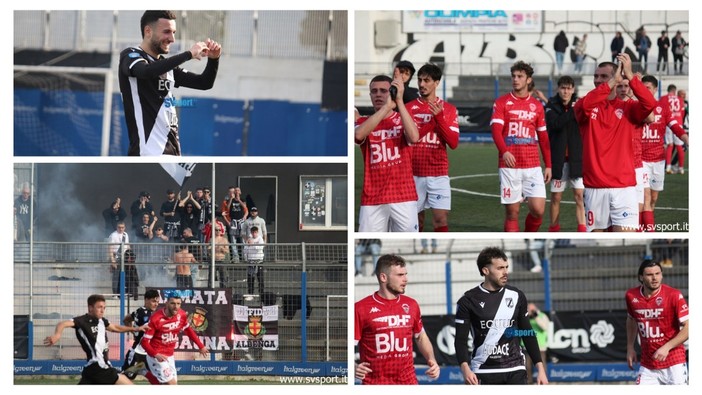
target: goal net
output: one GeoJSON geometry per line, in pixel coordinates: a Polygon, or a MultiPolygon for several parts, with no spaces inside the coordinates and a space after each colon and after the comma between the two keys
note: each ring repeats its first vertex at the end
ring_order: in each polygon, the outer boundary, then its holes
{"type": "Polygon", "coordinates": [[[14,155],[19,156],[104,156],[108,155],[110,128],[112,77],[110,69],[49,66],[34,66],[14,65],[14,155]]]}

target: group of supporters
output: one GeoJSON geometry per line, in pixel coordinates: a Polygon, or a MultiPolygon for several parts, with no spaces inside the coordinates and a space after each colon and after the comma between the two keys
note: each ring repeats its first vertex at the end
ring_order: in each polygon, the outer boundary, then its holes
{"type": "MultiPolygon", "coordinates": [[[[678,96],[674,85],[669,86],[667,94],[658,100],[654,98],[659,82],[654,76],[634,74],[629,54],[620,53],[614,62],[602,62],[595,70],[594,89],[578,100],[575,94],[575,80],[569,76],[559,77],[556,95],[548,99],[534,87],[532,66],[520,60],[511,66],[512,91],[495,99],[490,125],[493,139],[499,153],[500,200],[505,209],[504,232],[520,232],[519,209],[525,201],[528,209],[523,230],[531,233],[540,230],[546,208],[546,184],[551,182],[551,198],[549,231],[560,231],[559,213],[562,194],[568,184],[573,188],[576,205],[577,231],[651,231],[655,229],[654,209],[666,175],[672,173],[670,162],[673,147],[678,147],[679,172],[684,172],[684,144],[689,143],[683,125],[686,102],[678,96]]],[[[418,96],[407,94],[414,69],[410,62],[402,61],[395,67],[394,78],[379,74],[370,81],[370,96],[375,113],[369,116],[356,115],[355,142],[360,146],[364,162],[364,178],[358,227],[359,232],[424,231],[424,210],[432,208],[433,231],[448,232],[448,214],[451,208],[451,191],[448,174],[447,147],[455,149],[458,143],[458,114],[456,108],[435,95],[443,72],[437,65],[427,63],[417,71],[418,96]]]]}

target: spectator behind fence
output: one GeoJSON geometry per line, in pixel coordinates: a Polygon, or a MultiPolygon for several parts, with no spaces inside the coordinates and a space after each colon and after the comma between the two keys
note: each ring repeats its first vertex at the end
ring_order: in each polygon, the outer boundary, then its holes
{"type": "Polygon", "coordinates": [[[152,222],[151,217],[148,213],[144,213],[142,217],[141,223],[139,227],[135,229],[135,236],[137,242],[148,242],[153,236],[153,228],[158,218],[154,218],[152,222]]]}
{"type": "MultiPolygon", "coordinates": [[[[422,248],[420,252],[421,254],[425,254],[428,253],[428,239],[421,239],[421,246],[422,248]]],[[[437,240],[435,239],[431,239],[431,253],[436,253],[437,251],[437,240]]]]}
{"type": "Polygon", "coordinates": [[[15,229],[15,241],[29,241],[31,236],[33,216],[32,209],[32,200],[33,198],[30,187],[28,183],[24,183],[21,190],[21,194],[16,199],[14,203],[15,229]]]}
{"type": "Polygon", "coordinates": [[[116,229],[117,223],[126,219],[127,215],[126,211],[121,205],[121,200],[118,196],[112,203],[109,207],[103,210],[102,214],[105,224],[105,236],[108,237],[116,229]]]}
{"type": "Polygon", "coordinates": [[[583,64],[585,56],[587,49],[587,44],[586,42],[587,38],[587,34],[583,34],[582,39],[578,40],[575,46],[575,50],[574,50],[576,58],[576,64],[574,70],[576,74],[583,74],[583,64]]]}
{"type": "Polygon", "coordinates": [[[670,40],[665,30],[661,31],[661,36],[657,39],[658,53],[656,71],[667,72],[669,71],[668,66],[668,54],[670,46],[670,40]]]}
{"type": "Polygon", "coordinates": [[[248,265],[247,272],[247,291],[249,295],[245,300],[253,300],[252,296],[254,288],[254,282],[256,278],[258,281],[258,286],[259,296],[262,296],[264,292],[264,286],[263,269],[260,265],[264,259],[264,241],[261,235],[259,235],[259,229],[255,226],[250,228],[251,236],[247,239],[246,246],[244,246],[244,258],[248,265]]]}
{"type": "Polygon", "coordinates": [[[611,62],[615,62],[618,55],[623,52],[624,48],[624,40],[621,32],[617,31],[610,45],[611,53],[611,62]]]}
{"type": "MultiPolygon", "coordinates": [[[[222,288],[226,287],[227,282],[225,269],[223,265],[231,262],[229,241],[225,235],[226,229],[222,221],[220,221],[221,216],[218,216],[216,221],[217,225],[217,233],[214,240],[215,244],[214,249],[215,263],[216,269],[215,280],[219,280],[219,287],[222,288]]],[[[205,228],[206,234],[206,239],[208,244],[208,248],[211,252],[212,246],[209,242],[210,238],[210,234],[212,227],[210,226],[205,228]]],[[[208,273],[208,286],[211,286],[213,272],[210,266],[208,273]]]]}
{"type": "MultiPolygon", "coordinates": [[[[535,303],[529,303],[527,307],[530,322],[538,343],[542,362],[545,370],[548,372],[547,363],[548,341],[549,342],[548,334],[549,332],[550,320],[547,314],[539,310],[535,303]]],[[[533,384],[533,367],[534,365],[528,352],[525,354],[526,360],[527,380],[528,384],[533,384]]]]}
{"type": "Polygon", "coordinates": [[[187,191],[186,197],[179,201],[178,208],[181,220],[181,224],[182,234],[188,227],[191,231],[193,236],[199,239],[199,234],[201,231],[199,224],[200,224],[200,219],[201,207],[197,200],[193,196],[192,191],[187,191]]]}
{"type": "Polygon", "coordinates": [[[564,31],[561,30],[554,40],[554,49],[558,74],[561,74],[563,66],[564,61],[565,53],[569,45],[569,41],[564,31]]]}
{"type": "Polygon", "coordinates": [[[120,292],[119,282],[120,278],[120,269],[119,265],[122,260],[122,256],[125,251],[129,249],[129,236],[125,230],[126,226],[124,222],[118,222],[116,229],[108,238],[109,245],[108,246],[108,258],[111,264],[110,266],[110,270],[112,277],[112,290],[113,294],[119,294],[120,292]]]}
{"type": "Polygon", "coordinates": [[[366,256],[371,255],[373,263],[373,270],[375,271],[378,259],[380,255],[382,244],[381,239],[361,239],[356,241],[355,254],[355,276],[358,277],[363,276],[363,257],[366,256]]]}
{"type": "Polygon", "coordinates": [[[188,244],[182,244],[178,246],[178,252],[174,253],[173,260],[176,266],[176,287],[180,289],[189,289],[193,287],[193,282],[191,270],[191,265],[198,263],[192,253],[188,249],[188,244]]]}
{"type": "MultiPolygon", "coordinates": [[[[203,255],[202,246],[198,238],[194,236],[193,231],[187,227],[183,229],[183,235],[180,242],[189,244],[188,249],[193,255],[196,261],[196,262],[201,263],[203,262],[203,255]]],[[[197,286],[197,282],[199,270],[199,264],[194,264],[190,265],[190,270],[192,278],[193,286],[197,286]]]]}
{"type": "Polygon", "coordinates": [[[181,236],[180,231],[180,214],[177,208],[179,201],[179,197],[177,198],[174,190],[168,189],[166,192],[167,196],[167,200],[163,202],[159,213],[164,221],[163,225],[165,234],[173,241],[180,239],[181,236]]]}
{"type": "Polygon", "coordinates": [[[636,37],[634,41],[639,57],[640,64],[644,74],[646,73],[647,67],[648,57],[648,53],[651,47],[652,43],[649,37],[646,33],[646,30],[642,27],[637,30],[636,37]]]}
{"type": "Polygon", "coordinates": [[[671,48],[673,53],[674,67],[675,74],[682,74],[683,70],[683,59],[685,52],[685,48],[688,44],[682,36],[682,32],[678,30],[674,36],[671,41],[671,48]]]}
{"type": "Polygon", "coordinates": [[[149,214],[152,218],[156,216],[156,214],[150,201],[150,194],[146,191],[141,191],[138,198],[132,203],[130,208],[131,220],[132,226],[134,230],[134,234],[138,234],[142,223],[143,214],[149,214]]]}

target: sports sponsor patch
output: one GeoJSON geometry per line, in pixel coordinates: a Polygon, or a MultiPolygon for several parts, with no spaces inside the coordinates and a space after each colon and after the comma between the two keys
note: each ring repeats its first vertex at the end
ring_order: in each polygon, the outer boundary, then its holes
{"type": "Polygon", "coordinates": [[[131,52],[133,53],[129,53],[128,56],[130,58],[138,58],[142,56],[140,54],[136,52],[131,52]]]}

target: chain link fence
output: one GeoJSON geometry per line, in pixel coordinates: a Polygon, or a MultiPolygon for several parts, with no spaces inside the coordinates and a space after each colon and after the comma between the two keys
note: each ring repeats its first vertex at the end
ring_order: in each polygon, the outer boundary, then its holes
{"type": "MultiPolygon", "coordinates": [[[[117,324],[123,317],[143,304],[143,294],[147,288],[177,288],[178,275],[189,273],[195,288],[229,288],[232,293],[232,304],[249,306],[278,305],[279,311],[278,323],[279,347],[277,351],[248,350],[214,353],[216,360],[303,361],[347,361],[347,244],[269,244],[261,246],[263,251],[262,259],[246,259],[245,245],[231,244],[226,259],[213,263],[210,245],[170,243],[131,243],[121,251],[131,250],[135,256],[133,264],[118,257],[116,270],[111,269],[110,255],[121,245],[105,243],[14,243],[14,314],[32,319],[34,330],[30,337],[33,359],[83,359],[85,355],[74,336],[65,334],[58,347],[43,347],[42,340],[52,333],[57,322],[85,314],[87,297],[92,294],[104,294],[107,299],[106,319],[117,324]],[[184,246],[195,260],[192,264],[182,264],[177,254],[184,246]],[[124,284],[119,281],[120,271],[124,273],[124,284]]],[[[119,334],[109,333],[111,359],[121,359],[124,354],[119,334]]],[[[193,359],[195,353],[178,353],[176,359],[193,359]]],[[[131,338],[127,338],[126,347],[131,346],[131,338]]]]}

